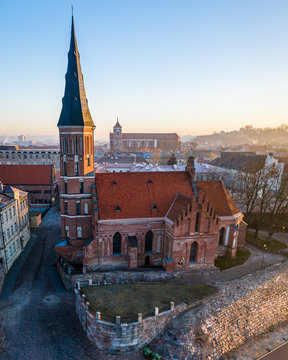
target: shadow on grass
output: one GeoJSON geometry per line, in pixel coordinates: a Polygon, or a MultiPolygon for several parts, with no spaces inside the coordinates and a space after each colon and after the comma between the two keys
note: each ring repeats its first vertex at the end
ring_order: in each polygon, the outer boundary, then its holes
{"type": "Polygon", "coordinates": [[[250,256],[250,252],[248,249],[242,248],[244,249],[238,249],[235,257],[233,258],[232,258],[228,256],[222,256],[215,259],[215,266],[219,268],[221,270],[220,271],[228,269],[233,267],[238,266],[246,262],[246,261],[250,256]]]}

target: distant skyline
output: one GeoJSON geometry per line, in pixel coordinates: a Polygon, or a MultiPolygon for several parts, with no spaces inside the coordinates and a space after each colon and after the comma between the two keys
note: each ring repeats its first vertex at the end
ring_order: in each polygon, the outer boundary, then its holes
{"type": "MultiPolygon", "coordinates": [[[[222,130],[226,131],[235,130],[246,125],[257,127],[275,127],[288,122],[288,0],[234,0],[202,0],[156,0],[137,1],[127,0],[79,0],[73,2],[76,34],[88,104],[96,127],[95,138],[107,138],[115,123],[118,116],[124,132],[176,132],[181,136],[207,134],[222,130]]],[[[1,83],[0,102],[0,134],[15,135],[26,134],[35,135],[58,134],[57,124],[61,109],[64,89],[71,24],[71,1],[56,1],[16,0],[12,2],[0,2],[1,83]]]]}

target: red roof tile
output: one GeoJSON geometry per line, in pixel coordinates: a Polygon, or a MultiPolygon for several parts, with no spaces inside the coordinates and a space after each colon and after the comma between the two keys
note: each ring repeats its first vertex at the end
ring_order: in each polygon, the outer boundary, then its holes
{"type": "Polygon", "coordinates": [[[197,191],[201,191],[208,196],[208,200],[212,205],[216,212],[217,216],[231,216],[236,214],[240,212],[235,203],[229,194],[225,187],[221,181],[197,181],[196,184],[197,191]]]}
{"type": "Polygon", "coordinates": [[[181,194],[177,194],[169,211],[166,217],[173,221],[175,221],[179,215],[180,214],[182,213],[184,207],[185,209],[187,205],[187,204],[191,204],[191,198],[184,196],[181,194]]]}
{"type": "Polygon", "coordinates": [[[95,176],[99,207],[99,213],[100,219],[116,219],[160,217],[164,217],[169,209],[176,195],[180,192],[184,195],[190,197],[194,196],[188,173],[184,172],[146,172],[140,173],[97,173],[95,176]],[[157,206],[157,210],[152,210],[153,203],[157,206]],[[119,206],[120,211],[115,211],[115,206],[119,206]],[[152,183],[148,183],[149,179],[152,183]]]}
{"type": "Polygon", "coordinates": [[[48,185],[52,183],[52,165],[0,165],[0,181],[5,184],[10,185],[27,185],[29,184],[34,185],[38,184],[39,185],[48,185]]]}

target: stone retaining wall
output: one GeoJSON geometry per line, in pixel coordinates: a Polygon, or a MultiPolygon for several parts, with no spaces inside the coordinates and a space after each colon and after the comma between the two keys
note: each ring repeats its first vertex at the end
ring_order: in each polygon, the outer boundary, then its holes
{"type": "Polygon", "coordinates": [[[93,343],[100,349],[112,353],[131,353],[141,348],[153,340],[158,334],[162,332],[170,321],[188,308],[196,305],[204,300],[200,300],[189,305],[183,303],[176,306],[172,303],[170,310],[161,312],[156,315],[142,319],[142,316],[138,314],[138,321],[127,323],[121,323],[121,318],[117,324],[107,322],[101,320],[101,313],[94,314],[89,308],[89,304],[79,290],[75,288],[76,300],[76,312],[81,324],[89,339],[93,343]]]}
{"type": "Polygon", "coordinates": [[[157,338],[152,345],[161,353],[165,353],[164,359],[170,358],[177,354],[184,359],[207,360],[230,359],[228,353],[242,344],[248,339],[268,331],[270,327],[275,326],[288,319],[288,262],[280,265],[275,265],[263,271],[252,274],[231,282],[221,288],[218,294],[204,305],[201,310],[194,312],[190,310],[175,320],[170,329],[172,335],[177,345],[169,344],[169,338],[157,338]],[[176,322],[184,324],[184,329],[179,331],[176,322]]]}
{"type": "Polygon", "coordinates": [[[169,272],[153,270],[145,271],[122,271],[118,270],[103,272],[91,272],[84,274],[73,274],[70,267],[64,264],[62,267],[59,263],[58,266],[58,270],[64,284],[67,289],[71,289],[75,288],[78,282],[82,286],[88,286],[89,284],[120,283],[150,282],[158,282],[189,277],[194,274],[200,275],[205,273],[206,274],[218,272],[218,268],[214,267],[213,268],[199,265],[195,270],[169,272]]]}

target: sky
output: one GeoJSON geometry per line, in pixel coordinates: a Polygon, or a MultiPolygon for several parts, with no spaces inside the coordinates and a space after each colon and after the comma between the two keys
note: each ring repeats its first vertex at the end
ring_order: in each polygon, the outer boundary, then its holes
{"type": "Polygon", "coordinates": [[[107,138],[115,123],[118,116],[124,132],[177,132],[180,136],[207,134],[217,131],[230,131],[249,124],[255,127],[275,127],[288,121],[288,0],[92,0],[51,0],[47,1],[25,0],[0,1],[0,41],[1,47],[0,66],[1,70],[0,105],[0,134],[15,135],[53,135],[58,133],[57,124],[61,109],[65,83],[71,24],[71,4],[73,4],[76,35],[87,98],[91,114],[96,125],[95,138],[107,138]]]}

